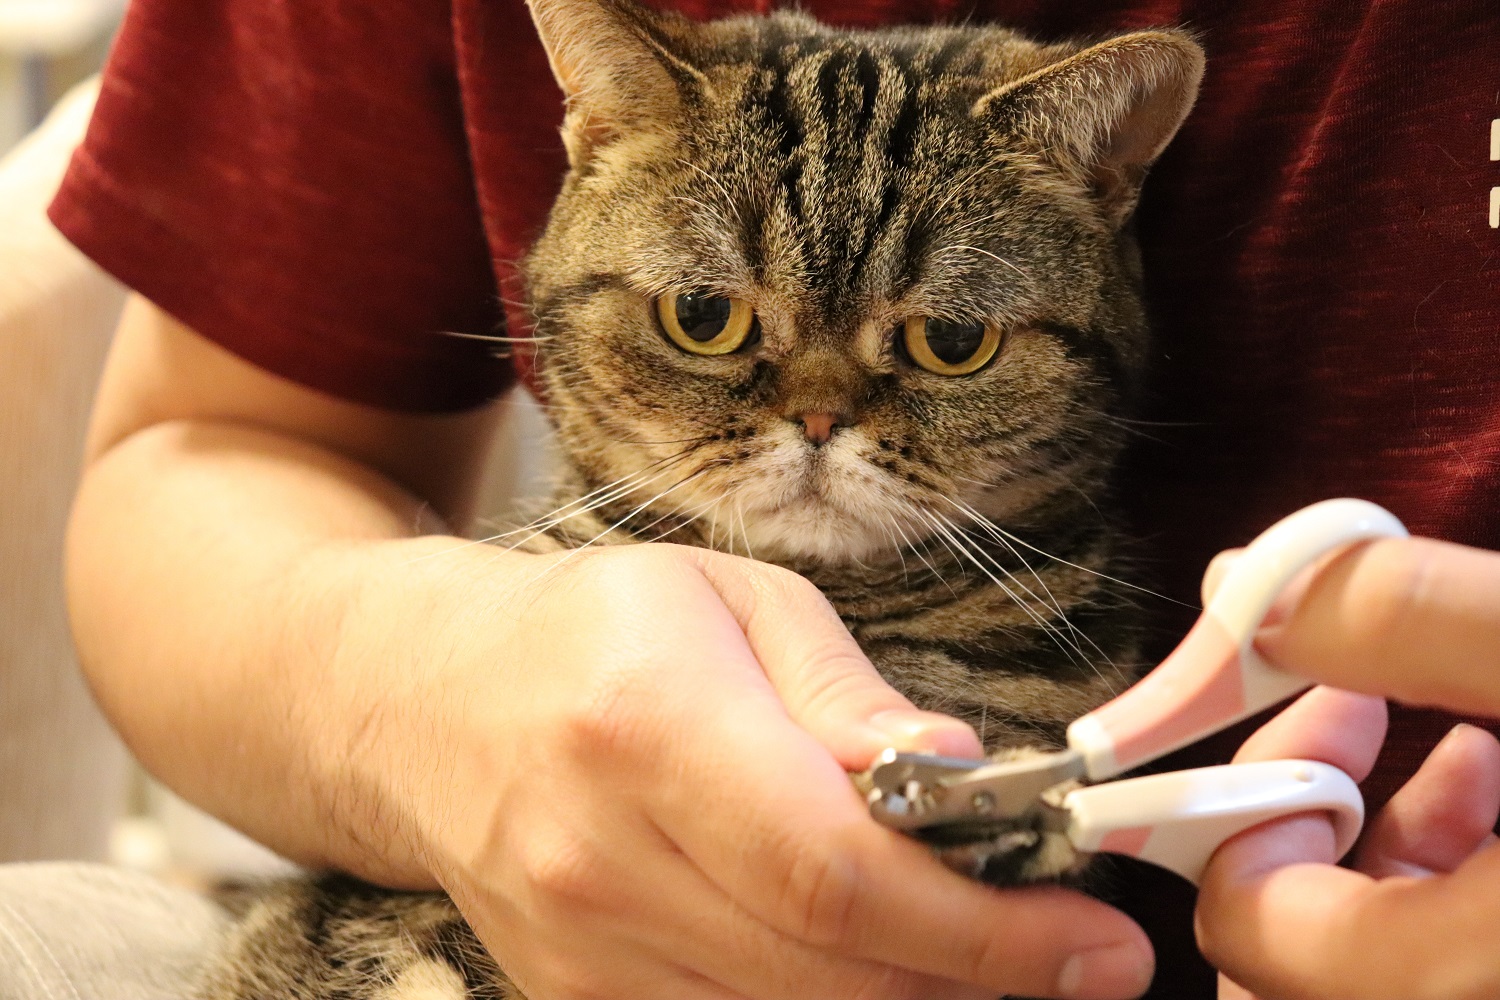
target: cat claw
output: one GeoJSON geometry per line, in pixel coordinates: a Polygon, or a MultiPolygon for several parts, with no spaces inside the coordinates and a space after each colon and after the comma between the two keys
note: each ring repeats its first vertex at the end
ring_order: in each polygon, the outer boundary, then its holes
{"type": "Polygon", "coordinates": [[[1085,775],[1083,756],[1070,750],[1006,760],[969,759],[900,752],[890,748],[880,755],[867,773],[868,800],[872,814],[887,827],[910,832],[942,827],[971,826],[978,830],[1029,821],[1028,825],[1047,828],[1065,820],[1047,814],[1060,812],[1043,798],[1047,791],[1085,775]]]}

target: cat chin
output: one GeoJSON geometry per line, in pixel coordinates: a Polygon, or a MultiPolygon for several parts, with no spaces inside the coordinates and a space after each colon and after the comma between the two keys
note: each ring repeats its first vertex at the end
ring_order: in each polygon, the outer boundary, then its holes
{"type": "Polygon", "coordinates": [[[755,557],[776,562],[840,565],[894,558],[900,531],[911,537],[926,534],[901,513],[899,502],[891,498],[881,472],[868,462],[869,443],[850,433],[812,458],[800,437],[790,437],[764,458],[754,474],[735,490],[735,523],[722,525],[729,537],[741,538],[755,557]]]}
{"type": "Polygon", "coordinates": [[[761,512],[746,511],[741,531],[748,553],[763,560],[791,563],[813,562],[830,565],[864,562],[892,552],[889,536],[838,507],[813,500],[796,506],[761,512]]]}

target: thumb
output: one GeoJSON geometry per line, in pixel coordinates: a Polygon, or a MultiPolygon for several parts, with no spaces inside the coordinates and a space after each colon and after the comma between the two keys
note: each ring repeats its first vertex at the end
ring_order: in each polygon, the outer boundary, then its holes
{"type": "Polygon", "coordinates": [[[1225,974],[1267,1000],[1286,998],[1489,997],[1500,995],[1500,962],[1495,959],[1494,928],[1500,917],[1500,897],[1493,891],[1500,874],[1500,845],[1482,849],[1450,875],[1378,880],[1327,864],[1298,862],[1297,853],[1309,852],[1310,842],[1252,831],[1228,842],[1216,855],[1199,897],[1196,926],[1204,955],[1225,974]]]}
{"type": "Polygon", "coordinates": [[[709,550],[693,549],[697,564],[742,628],[753,652],[793,720],[829,750],[846,770],[863,770],[885,748],[970,757],[982,754],[980,742],[972,727],[950,716],[918,709],[880,676],[821,592],[805,578],[781,568],[709,550]]]}

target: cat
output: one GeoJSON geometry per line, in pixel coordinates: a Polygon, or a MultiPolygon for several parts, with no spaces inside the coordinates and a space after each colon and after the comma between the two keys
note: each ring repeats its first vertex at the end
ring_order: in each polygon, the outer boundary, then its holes
{"type": "MultiPolygon", "coordinates": [[[[971,721],[991,753],[1059,747],[1066,723],[1123,690],[1138,673],[1137,612],[1120,578],[1126,556],[1110,511],[1109,479],[1142,378],[1148,336],[1130,220],[1144,175],[1191,108],[1204,62],[1198,45],[1180,30],[1141,31],[1094,43],[1039,44],[996,26],[835,30],[797,12],[700,23],[619,0],[528,0],[568,106],[563,135],[571,165],[544,232],[525,262],[540,375],[565,464],[558,511],[519,536],[531,552],[657,540],[718,548],[792,568],[820,587],[881,674],[919,705],[971,721]]],[[[207,1000],[519,996],[444,895],[385,891],[340,875],[287,882],[254,894],[200,993],[207,1000]]],[[[1051,877],[1080,862],[1060,836],[1044,834],[966,858],[984,878],[1005,884],[1051,877]]]]}

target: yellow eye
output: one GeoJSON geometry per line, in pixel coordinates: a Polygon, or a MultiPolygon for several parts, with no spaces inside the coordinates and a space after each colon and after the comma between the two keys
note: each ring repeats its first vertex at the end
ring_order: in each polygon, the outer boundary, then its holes
{"type": "Polygon", "coordinates": [[[934,317],[914,316],[906,320],[902,333],[906,353],[915,364],[932,373],[949,376],[959,376],[974,373],[983,367],[997,354],[1006,339],[997,326],[979,321],[952,321],[934,317]]]}
{"type": "Polygon", "coordinates": [[[746,300],[714,295],[704,292],[693,292],[684,294],[670,293],[659,298],[656,307],[662,329],[673,343],[689,353],[708,356],[728,354],[744,346],[758,326],[753,309],[746,300]]]}

